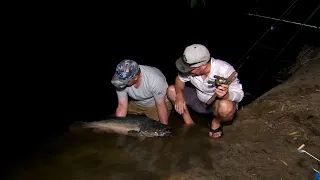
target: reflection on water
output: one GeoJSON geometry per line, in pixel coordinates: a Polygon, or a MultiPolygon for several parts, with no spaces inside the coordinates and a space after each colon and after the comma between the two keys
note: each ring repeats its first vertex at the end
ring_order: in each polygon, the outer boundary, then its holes
{"type": "Polygon", "coordinates": [[[174,127],[173,137],[157,139],[158,138],[148,138],[142,141],[133,137],[116,135],[117,134],[97,133],[86,130],[66,133],[63,138],[49,144],[45,149],[44,153],[39,154],[27,162],[21,164],[19,168],[12,172],[9,179],[47,179],[45,180],[58,179],[80,179],[106,179],[110,180],[127,179],[214,179],[215,175],[212,170],[216,168],[213,163],[217,157],[222,157],[217,155],[221,150],[221,145],[208,137],[208,128],[203,125],[193,125],[185,134],[181,125],[174,127]]]}

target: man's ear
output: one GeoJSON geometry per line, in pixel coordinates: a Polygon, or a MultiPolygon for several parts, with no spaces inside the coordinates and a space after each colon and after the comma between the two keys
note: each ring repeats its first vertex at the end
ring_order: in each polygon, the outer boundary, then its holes
{"type": "Polygon", "coordinates": [[[136,80],[137,81],[139,77],[140,74],[139,74],[135,76],[134,80],[136,80]]]}

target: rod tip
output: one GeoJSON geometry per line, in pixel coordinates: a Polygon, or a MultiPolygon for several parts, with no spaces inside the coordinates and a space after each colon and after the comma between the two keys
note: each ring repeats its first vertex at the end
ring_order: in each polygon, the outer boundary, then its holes
{"type": "Polygon", "coordinates": [[[300,152],[305,146],[305,144],[303,144],[299,147],[298,148],[297,150],[300,152]]]}

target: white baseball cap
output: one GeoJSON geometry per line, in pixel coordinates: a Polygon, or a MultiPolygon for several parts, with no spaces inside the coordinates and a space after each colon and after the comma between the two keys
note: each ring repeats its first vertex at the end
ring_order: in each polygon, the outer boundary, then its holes
{"type": "Polygon", "coordinates": [[[207,63],[210,59],[211,58],[210,55],[209,51],[204,45],[200,44],[193,44],[185,48],[183,55],[183,56],[176,60],[176,66],[178,70],[184,73],[185,73],[189,72],[198,67],[202,65],[207,63]]]}

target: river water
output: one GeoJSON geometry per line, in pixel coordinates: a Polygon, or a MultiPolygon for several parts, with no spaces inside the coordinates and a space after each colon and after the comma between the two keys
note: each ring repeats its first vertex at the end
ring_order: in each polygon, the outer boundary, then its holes
{"type": "Polygon", "coordinates": [[[61,136],[54,139],[42,146],[28,158],[21,162],[16,164],[8,173],[8,179],[44,179],[48,180],[77,179],[108,179],[108,180],[133,179],[207,179],[212,176],[218,176],[212,172],[215,167],[213,158],[222,150],[221,140],[214,140],[208,137],[208,127],[209,117],[200,117],[196,118],[199,122],[191,127],[187,127],[183,124],[180,116],[174,113],[170,117],[171,124],[170,125],[174,127],[172,137],[164,138],[148,138],[142,141],[133,137],[107,133],[96,133],[89,130],[85,130],[79,129],[66,132],[61,136]]]}

